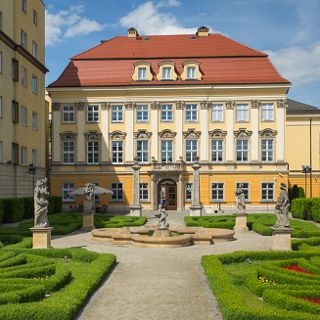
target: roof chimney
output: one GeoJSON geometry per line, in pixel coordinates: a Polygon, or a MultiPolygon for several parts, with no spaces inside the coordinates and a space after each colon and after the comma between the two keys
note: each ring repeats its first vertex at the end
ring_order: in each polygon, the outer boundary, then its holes
{"type": "Polygon", "coordinates": [[[198,37],[207,37],[209,34],[209,28],[204,26],[202,26],[197,29],[197,33],[196,33],[198,37]]]}
{"type": "Polygon", "coordinates": [[[135,38],[140,35],[138,34],[137,30],[133,27],[132,27],[128,29],[128,37],[131,38],[135,38]]]}

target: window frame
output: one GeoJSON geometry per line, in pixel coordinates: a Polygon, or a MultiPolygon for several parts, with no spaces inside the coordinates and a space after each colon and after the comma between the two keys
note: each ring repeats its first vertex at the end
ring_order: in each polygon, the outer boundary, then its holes
{"type": "Polygon", "coordinates": [[[162,66],[161,71],[161,76],[162,80],[172,80],[172,67],[170,66],[162,66]],[[168,74],[166,73],[168,70],[168,74]]]}
{"type": "Polygon", "coordinates": [[[20,118],[19,111],[19,103],[17,101],[13,100],[12,101],[12,123],[17,124],[18,124],[20,119],[18,118],[20,118]]]}
{"type": "Polygon", "coordinates": [[[225,202],[225,182],[221,182],[217,181],[218,182],[211,182],[211,202],[214,203],[220,203],[225,202]],[[216,189],[217,199],[214,199],[213,196],[214,185],[217,185],[217,188],[214,189],[216,189]],[[222,190],[222,197],[223,198],[219,199],[219,191],[221,191],[221,188],[222,190]],[[222,184],[222,189],[221,186],[222,184]]]}
{"type": "Polygon", "coordinates": [[[274,122],[275,120],[275,111],[274,104],[272,103],[262,103],[261,106],[261,122],[274,122]],[[269,108],[265,109],[263,109],[267,107],[272,107],[270,110],[269,108]],[[269,114],[270,116],[270,112],[272,116],[273,117],[268,117],[269,114]],[[267,115],[267,117],[264,118],[264,115],[267,115]],[[271,112],[270,111],[271,109],[271,112]]]}
{"type": "Polygon", "coordinates": [[[61,185],[61,192],[62,202],[66,202],[68,203],[75,202],[74,196],[69,194],[76,188],[75,187],[74,183],[66,182],[61,185]],[[66,185],[73,186],[70,188],[65,188],[66,185]],[[67,196],[69,197],[65,198],[65,195],[68,191],[69,195],[67,196]]]}
{"type": "Polygon", "coordinates": [[[124,106],[122,105],[112,105],[111,108],[111,122],[114,123],[123,123],[124,121],[124,110],[123,112],[124,106]],[[114,119],[113,115],[116,114],[116,119],[114,119]],[[118,116],[121,114],[121,117],[118,116]],[[122,119],[119,119],[120,118],[122,119]]]}
{"type": "Polygon", "coordinates": [[[190,65],[188,66],[187,64],[186,69],[186,79],[189,80],[197,80],[197,67],[195,66],[190,66],[190,65]],[[195,71],[191,73],[194,75],[192,76],[190,76],[189,71],[191,69],[195,71]]]}
{"type": "Polygon", "coordinates": [[[198,157],[199,151],[199,143],[197,139],[196,139],[189,138],[185,139],[185,160],[187,163],[191,163],[194,162],[195,158],[198,157]],[[190,142],[196,142],[196,150],[193,150],[192,144],[194,144],[190,142]],[[188,143],[189,141],[191,149],[189,150],[187,149],[188,143]],[[190,160],[188,160],[188,153],[190,153],[190,160]]]}
{"type": "Polygon", "coordinates": [[[33,21],[33,23],[36,27],[38,24],[38,15],[36,10],[34,8],[33,10],[33,19],[32,17],[33,21]]]}
{"type": "MultiPolygon", "coordinates": [[[[274,150],[275,152],[274,143],[275,139],[269,138],[262,138],[261,141],[261,162],[266,163],[272,163],[274,160],[274,150]],[[265,149],[264,151],[263,147],[264,142],[267,142],[267,141],[271,141],[272,149],[270,150],[269,148],[265,149]],[[266,159],[264,161],[264,152],[265,152],[266,159]],[[270,151],[271,153],[271,160],[269,159],[270,151]]],[[[268,147],[268,143],[267,144],[266,146],[268,147]]]]}
{"type": "Polygon", "coordinates": [[[236,162],[242,163],[246,163],[250,161],[250,157],[249,159],[250,153],[249,153],[250,151],[249,140],[245,138],[240,138],[236,139],[236,152],[235,154],[236,158],[236,162]],[[247,149],[245,150],[244,151],[243,147],[242,145],[242,150],[239,151],[238,148],[238,142],[240,142],[241,141],[246,142],[247,144],[247,149]],[[245,160],[243,160],[243,152],[246,152],[247,156],[247,159],[245,160]],[[238,153],[239,153],[242,152],[241,160],[238,160],[238,153]]]}
{"type": "Polygon", "coordinates": [[[25,127],[29,126],[28,125],[28,108],[25,106],[21,105],[20,107],[21,121],[21,125],[25,127]]]}
{"type": "Polygon", "coordinates": [[[162,104],[160,107],[161,112],[160,116],[161,122],[172,122],[174,121],[173,108],[173,104],[162,104]],[[171,114],[171,120],[169,116],[167,115],[171,114]],[[163,115],[166,115],[166,117],[163,117],[163,115]]]}
{"type": "Polygon", "coordinates": [[[174,160],[174,143],[172,139],[161,139],[160,142],[160,157],[161,163],[172,163],[174,160]],[[169,150],[167,146],[168,141],[169,142],[171,143],[171,151],[169,150]],[[170,157],[168,157],[168,153],[169,153],[171,152],[171,162],[170,160],[168,160],[170,157]],[[163,144],[166,144],[166,147],[163,151],[163,144]],[[164,155],[165,153],[165,158],[166,160],[164,161],[162,156],[164,155]]]}
{"type": "Polygon", "coordinates": [[[75,140],[63,140],[62,143],[62,161],[63,165],[73,165],[75,164],[76,150],[76,144],[75,140]],[[65,150],[65,144],[73,144],[73,150],[65,150]],[[68,159],[68,161],[65,161],[66,155],[68,159]],[[70,158],[74,159],[72,160],[74,161],[70,161],[70,158]]]}
{"type": "Polygon", "coordinates": [[[25,146],[21,146],[21,153],[20,162],[21,166],[27,166],[28,164],[28,153],[27,155],[28,148],[25,146]]]}
{"type": "Polygon", "coordinates": [[[211,121],[213,122],[217,122],[221,123],[224,122],[224,106],[221,102],[221,104],[217,103],[213,104],[212,103],[211,112],[211,121]],[[214,117],[214,113],[216,112],[220,112],[221,111],[221,115],[222,115],[221,119],[215,119],[214,117]],[[215,110],[214,108],[217,107],[221,107],[221,110],[215,110]]]}
{"type": "Polygon", "coordinates": [[[97,104],[91,104],[86,107],[87,118],[86,116],[87,123],[99,123],[100,116],[99,105],[97,104]]]}
{"type": "Polygon", "coordinates": [[[198,105],[196,104],[192,104],[192,103],[190,104],[186,104],[185,107],[185,122],[197,122],[198,120],[198,105]],[[187,110],[187,108],[192,108],[189,110],[187,110]],[[188,115],[190,115],[190,117],[188,120],[188,115]],[[195,114],[195,119],[194,117],[195,114]],[[195,106],[195,110],[194,108],[195,106]]]}
{"type": "Polygon", "coordinates": [[[113,193],[111,197],[110,202],[123,202],[125,201],[124,190],[124,183],[122,182],[112,182],[111,185],[111,191],[113,191],[113,193]],[[121,193],[121,198],[118,197],[119,193],[120,191],[121,193]],[[118,185],[115,187],[113,187],[113,185],[118,185]],[[119,185],[121,185],[121,188],[119,188],[119,185]]]}
{"type": "MultiPolygon", "coordinates": [[[[261,193],[261,202],[266,203],[274,203],[275,201],[275,182],[267,181],[263,181],[260,183],[261,193]],[[272,195],[272,199],[263,199],[263,189],[264,191],[263,185],[266,184],[270,184],[268,185],[272,184],[273,185],[272,192],[273,192],[272,195]]],[[[267,190],[267,191],[272,189],[268,187],[267,190]]],[[[266,194],[268,194],[267,192],[266,194]]]]}
{"type": "Polygon", "coordinates": [[[100,161],[100,142],[97,140],[87,140],[86,146],[87,145],[86,155],[87,165],[99,165],[100,161]],[[93,144],[93,150],[89,152],[89,144],[93,144]],[[94,161],[90,161],[89,163],[89,154],[92,154],[92,158],[94,161]],[[94,149],[96,148],[95,144],[97,144],[97,150],[94,149]],[[96,160],[95,162],[96,158],[97,156],[97,162],[96,160]]]}
{"type": "Polygon", "coordinates": [[[72,104],[63,104],[62,107],[62,123],[64,124],[75,123],[75,106],[72,104]],[[72,120],[69,119],[72,118],[72,120]],[[70,110],[67,110],[68,109],[70,110]]]}
{"type": "Polygon", "coordinates": [[[149,108],[147,104],[140,104],[136,106],[136,122],[141,123],[145,123],[149,121],[149,108]],[[138,114],[141,113],[142,116],[140,120],[138,114]],[[146,119],[145,117],[146,114],[146,119]],[[140,109],[142,110],[139,110],[140,109]]]}
{"type": "Polygon", "coordinates": [[[28,38],[28,36],[26,32],[22,29],[21,30],[21,35],[20,44],[23,48],[27,50],[28,38]]]}
{"type": "Polygon", "coordinates": [[[250,120],[250,116],[249,114],[250,108],[248,103],[239,103],[237,104],[236,105],[236,122],[249,122],[250,120]],[[242,117],[240,119],[239,115],[239,111],[240,112],[242,113],[242,117]],[[244,120],[244,112],[246,112],[246,117],[244,120]],[[246,109],[242,109],[244,107],[246,107],[246,109]],[[242,110],[239,110],[240,107],[242,110]]]}
{"type": "Polygon", "coordinates": [[[223,139],[213,139],[215,138],[211,139],[211,162],[214,163],[220,163],[224,162],[224,148],[225,150],[224,144],[225,144],[223,139]],[[221,143],[221,151],[219,148],[216,150],[214,150],[214,143],[218,143],[216,142],[221,143]],[[214,160],[213,157],[214,154],[219,155],[217,154],[221,153],[221,160],[214,160]]]}
{"type": "Polygon", "coordinates": [[[139,198],[141,202],[148,202],[150,201],[149,196],[149,184],[145,182],[140,182],[139,185],[139,198]]]}
{"type": "Polygon", "coordinates": [[[21,0],[21,10],[25,13],[27,13],[27,0],[21,0]]]}
{"type": "Polygon", "coordinates": [[[36,130],[34,131],[38,130],[39,126],[38,128],[38,113],[35,111],[33,111],[32,114],[32,130],[36,130]]]}
{"type": "Polygon", "coordinates": [[[38,94],[38,77],[34,75],[32,75],[32,93],[37,94],[38,94]]]}
{"type": "Polygon", "coordinates": [[[139,66],[138,68],[137,66],[137,80],[142,81],[146,81],[147,79],[147,75],[148,71],[147,67],[143,66],[139,66]],[[144,76],[141,76],[140,71],[141,71],[144,70],[144,72],[141,72],[145,74],[141,74],[144,76]]]}
{"type": "Polygon", "coordinates": [[[37,167],[38,163],[38,150],[36,149],[32,149],[32,165],[35,167],[37,167]]]}
{"type": "Polygon", "coordinates": [[[28,86],[28,70],[23,64],[21,67],[21,77],[20,84],[25,88],[29,87],[28,86]]]}
{"type": "Polygon", "coordinates": [[[34,56],[37,60],[38,56],[38,45],[33,39],[32,42],[32,51],[31,51],[33,58],[34,56]]]}
{"type": "Polygon", "coordinates": [[[138,160],[138,162],[143,163],[148,163],[149,161],[149,140],[145,139],[138,139],[140,140],[136,140],[136,156],[138,160]],[[140,150],[139,151],[139,146],[142,146],[142,149],[140,150]],[[146,149],[144,148],[146,145],[146,149]],[[147,156],[145,159],[145,155],[147,156]],[[140,156],[139,154],[140,152],[140,156]]]}
{"type": "Polygon", "coordinates": [[[112,140],[111,143],[111,162],[114,164],[123,164],[124,156],[124,142],[121,140],[112,140]],[[118,146],[119,143],[121,146],[121,150],[114,150],[114,144],[117,144],[117,149],[119,149],[118,146]],[[116,159],[117,161],[114,161],[114,155],[116,155],[116,159]],[[119,161],[118,162],[119,158],[121,154],[121,160],[123,161],[119,161]]]}

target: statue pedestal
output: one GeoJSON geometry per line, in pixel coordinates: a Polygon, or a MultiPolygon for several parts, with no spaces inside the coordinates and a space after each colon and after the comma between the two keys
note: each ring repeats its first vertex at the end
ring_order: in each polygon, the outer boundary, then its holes
{"type": "Polygon", "coordinates": [[[85,230],[90,231],[94,229],[95,229],[94,222],[94,214],[83,214],[83,224],[82,229],[85,230]]]}
{"type": "Polygon", "coordinates": [[[290,228],[271,228],[273,232],[272,235],[272,247],[271,249],[275,251],[279,250],[286,251],[291,251],[291,237],[292,229],[290,228]]]}
{"type": "Polygon", "coordinates": [[[142,206],[140,205],[134,205],[130,207],[130,216],[135,216],[137,217],[142,216],[142,206]]]}
{"type": "Polygon", "coordinates": [[[236,232],[247,232],[249,230],[247,226],[247,214],[243,213],[245,214],[236,214],[236,220],[234,228],[235,233],[236,232]]]}
{"type": "Polygon", "coordinates": [[[44,249],[51,248],[51,230],[54,228],[50,227],[32,227],[30,229],[33,235],[33,244],[32,248],[35,249],[44,249]]]}
{"type": "Polygon", "coordinates": [[[203,206],[201,205],[193,205],[189,207],[190,211],[190,216],[202,216],[203,208],[203,206]]]}

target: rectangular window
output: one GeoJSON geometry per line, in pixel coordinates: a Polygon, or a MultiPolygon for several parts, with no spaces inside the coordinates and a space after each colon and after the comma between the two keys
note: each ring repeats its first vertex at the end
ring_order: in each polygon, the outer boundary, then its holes
{"type": "Polygon", "coordinates": [[[19,81],[19,61],[15,59],[12,59],[12,80],[15,81],[19,81]]]}
{"type": "Polygon", "coordinates": [[[27,88],[28,80],[28,75],[27,68],[25,66],[21,66],[21,82],[20,80],[21,85],[25,88],[27,88]]]}
{"type": "Polygon", "coordinates": [[[63,163],[66,164],[74,164],[75,162],[75,142],[73,141],[64,141],[63,144],[63,163]]]}
{"type": "Polygon", "coordinates": [[[123,141],[112,141],[112,162],[115,163],[122,163],[123,161],[123,141]]]}
{"type": "Polygon", "coordinates": [[[27,33],[25,31],[21,30],[21,46],[26,49],[27,49],[27,33]]]}
{"type": "Polygon", "coordinates": [[[261,142],[261,160],[264,162],[269,162],[273,161],[273,152],[274,154],[273,147],[273,140],[271,139],[262,139],[261,142]]]}
{"type": "Polygon", "coordinates": [[[12,143],[12,164],[19,164],[19,145],[15,143],[12,143]]]}
{"type": "Polygon", "coordinates": [[[211,151],[212,149],[212,162],[222,162],[223,160],[223,140],[212,140],[211,144],[212,146],[211,151]]]}
{"type": "Polygon", "coordinates": [[[187,79],[196,79],[196,67],[192,66],[188,66],[187,69],[187,79]]]}
{"type": "Polygon", "coordinates": [[[116,105],[112,106],[112,122],[123,122],[123,106],[121,105],[116,105]]]}
{"type": "Polygon", "coordinates": [[[247,104],[237,104],[236,109],[236,115],[237,121],[241,122],[242,121],[246,122],[249,121],[249,105],[247,104]]]}
{"type": "Polygon", "coordinates": [[[172,79],[171,74],[171,67],[163,67],[162,70],[162,79],[166,80],[170,80],[172,79]]]}
{"type": "Polygon", "coordinates": [[[249,199],[249,183],[245,182],[240,182],[236,183],[236,188],[240,188],[241,185],[242,187],[242,188],[244,192],[244,196],[246,201],[250,200],[249,199]]]}
{"type": "Polygon", "coordinates": [[[33,111],[32,114],[32,129],[34,130],[38,130],[38,113],[33,111]]]}
{"type": "Polygon", "coordinates": [[[147,201],[149,199],[148,190],[148,184],[146,183],[140,183],[140,200],[143,201],[147,201]]]}
{"type": "Polygon", "coordinates": [[[88,141],[87,144],[87,163],[90,164],[98,164],[99,162],[99,142],[97,141],[88,141]]]}
{"type": "Polygon", "coordinates": [[[22,11],[26,13],[27,11],[27,0],[21,0],[21,7],[22,11]]]}
{"type": "Polygon", "coordinates": [[[74,196],[70,194],[74,189],[74,183],[64,183],[62,186],[62,198],[63,202],[73,202],[74,200],[74,196]]]}
{"type": "Polygon", "coordinates": [[[224,201],[224,183],[212,183],[211,196],[212,201],[215,202],[219,202],[224,201]]]}
{"type": "Polygon", "coordinates": [[[261,113],[262,121],[274,121],[274,105],[272,104],[262,104],[261,107],[261,113]]]}
{"type": "Polygon", "coordinates": [[[197,109],[198,109],[196,104],[186,104],[185,109],[185,114],[187,123],[188,122],[197,121],[198,119],[198,113],[197,109]]]}
{"type": "Polygon", "coordinates": [[[19,103],[16,101],[12,101],[12,122],[15,123],[19,123],[19,103]]]}
{"type": "Polygon", "coordinates": [[[137,105],[136,112],[137,122],[147,122],[148,120],[148,106],[146,105],[137,105]]]}
{"type": "Polygon", "coordinates": [[[171,140],[162,140],[161,143],[161,161],[164,162],[172,162],[173,160],[173,141],[171,140]]]}
{"type": "Polygon", "coordinates": [[[173,106],[171,105],[161,105],[161,121],[173,121],[173,106]]]}
{"type": "Polygon", "coordinates": [[[268,182],[266,183],[262,183],[261,186],[262,197],[261,198],[263,202],[273,202],[274,200],[274,183],[272,182],[268,182]]]}
{"type": "Polygon", "coordinates": [[[23,146],[21,148],[21,165],[26,166],[28,162],[27,157],[27,147],[23,146]]]}
{"type": "Polygon", "coordinates": [[[192,183],[186,183],[185,190],[185,201],[188,202],[192,202],[192,183]]]}
{"type": "Polygon", "coordinates": [[[99,122],[99,106],[97,105],[89,105],[87,109],[87,122],[99,122]]]}
{"type": "Polygon", "coordinates": [[[148,162],[148,140],[138,140],[137,143],[137,157],[139,162],[148,162]]]}
{"type": "Polygon", "coordinates": [[[0,118],[3,118],[3,98],[4,97],[0,96],[0,118]]]}
{"type": "Polygon", "coordinates": [[[33,10],[33,21],[34,25],[37,25],[38,21],[37,11],[35,10],[33,10]]]}
{"type": "Polygon", "coordinates": [[[27,125],[27,119],[28,121],[27,113],[28,109],[26,107],[22,106],[21,107],[21,125],[26,127],[27,125]]]}
{"type": "Polygon", "coordinates": [[[248,140],[240,140],[240,139],[236,141],[236,145],[237,161],[242,162],[248,161],[248,152],[249,154],[248,140]]]}
{"type": "Polygon", "coordinates": [[[117,183],[112,183],[111,186],[111,190],[113,191],[112,198],[113,201],[123,201],[124,197],[123,192],[123,183],[119,182],[117,183]]]}
{"type": "Polygon", "coordinates": [[[32,149],[32,164],[35,168],[38,164],[38,151],[36,149],[32,149]]]}
{"type": "Polygon", "coordinates": [[[32,54],[36,59],[38,56],[38,46],[36,42],[34,41],[32,41],[32,54]]]}
{"type": "Polygon", "coordinates": [[[3,73],[3,54],[0,50],[0,73],[3,73]]]}
{"type": "Polygon", "coordinates": [[[0,141],[0,163],[3,162],[3,143],[4,142],[0,141]]]}
{"type": "Polygon", "coordinates": [[[37,94],[38,90],[38,79],[37,77],[33,75],[32,78],[32,92],[36,94],[37,94]]]}
{"type": "Polygon", "coordinates": [[[138,80],[146,80],[147,78],[147,68],[145,67],[139,67],[138,70],[138,80]]]}
{"type": "Polygon", "coordinates": [[[62,109],[62,117],[63,123],[73,123],[74,121],[74,106],[72,105],[64,105],[62,109]]]}
{"type": "Polygon", "coordinates": [[[198,141],[196,140],[186,140],[186,162],[193,162],[198,155],[198,141]]]}
{"type": "Polygon", "coordinates": [[[215,122],[223,122],[224,118],[224,114],[223,105],[221,104],[213,104],[212,107],[212,121],[215,122]]]}

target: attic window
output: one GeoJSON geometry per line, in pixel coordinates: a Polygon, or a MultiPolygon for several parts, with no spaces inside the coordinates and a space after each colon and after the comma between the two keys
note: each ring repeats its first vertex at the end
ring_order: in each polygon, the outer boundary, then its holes
{"type": "Polygon", "coordinates": [[[160,80],[177,80],[177,74],[175,70],[175,65],[173,62],[169,61],[167,62],[162,62],[158,64],[159,66],[159,72],[157,76],[157,79],[160,80]]]}
{"type": "Polygon", "coordinates": [[[132,80],[135,81],[150,81],[153,79],[153,75],[151,71],[151,64],[147,62],[140,61],[134,64],[134,73],[132,77],[132,80]]]}
{"type": "Polygon", "coordinates": [[[181,79],[184,80],[202,80],[202,75],[199,62],[195,61],[187,61],[183,64],[184,70],[183,68],[183,72],[181,75],[181,79]]]}

